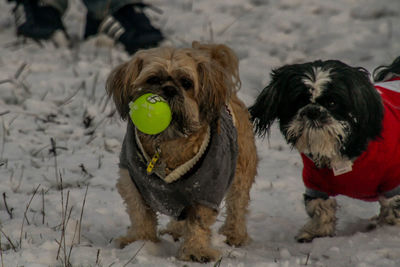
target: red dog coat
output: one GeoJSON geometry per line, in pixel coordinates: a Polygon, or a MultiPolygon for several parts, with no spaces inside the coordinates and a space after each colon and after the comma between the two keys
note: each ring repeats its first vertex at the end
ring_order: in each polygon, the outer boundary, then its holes
{"type": "Polygon", "coordinates": [[[370,201],[375,201],[381,195],[397,188],[400,184],[400,78],[398,77],[389,81],[375,84],[375,87],[381,95],[383,100],[384,108],[383,130],[380,138],[370,142],[367,148],[354,162],[351,171],[340,175],[335,176],[332,170],[328,168],[318,169],[312,161],[305,155],[301,154],[304,166],[303,171],[303,180],[308,191],[313,192],[317,191],[317,194],[333,196],[341,194],[354,198],[370,201]]]}

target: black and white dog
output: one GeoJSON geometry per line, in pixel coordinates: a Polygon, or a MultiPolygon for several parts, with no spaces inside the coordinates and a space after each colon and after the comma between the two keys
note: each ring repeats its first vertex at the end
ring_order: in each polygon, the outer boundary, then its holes
{"type": "Polygon", "coordinates": [[[266,135],[275,120],[279,120],[279,128],[287,142],[301,153],[304,165],[303,172],[303,180],[307,190],[304,196],[306,210],[311,219],[300,231],[296,237],[299,242],[307,242],[316,237],[334,236],[336,219],[335,214],[337,205],[335,200],[328,197],[340,194],[359,199],[370,201],[379,200],[381,207],[380,213],[375,222],[379,224],[400,224],[400,56],[390,65],[377,68],[374,72],[375,85],[370,81],[369,74],[365,69],[352,67],[338,60],[316,61],[303,64],[286,65],[272,71],[270,84],[263,90],[250,110],[256,131],[261,137],[266,135]]]}

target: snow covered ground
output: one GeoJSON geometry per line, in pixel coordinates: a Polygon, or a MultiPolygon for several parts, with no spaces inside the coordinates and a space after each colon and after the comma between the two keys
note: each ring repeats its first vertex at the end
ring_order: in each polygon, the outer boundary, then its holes
{"type": "MultiPolygon", "coordinates": [[[[120,48],[97,47],[94,40],[82,42],[73,49],[58,49],[49,44],[41,47],[32,42],[22,45],[16,44],[11,5],[0,1],[0,82],[0,127],[0,176],[1,266],[64,266],[65,261],[75,266],[204,266],[200,264],[180,262],[175,257],[179,245],[165,235],[159,244],[136,242],[121,250],[114,247],[112,240],[125,232],[129,221],[121,199],[115,188],[118,157],[125,126],[116,116],[110,115],[112,104],[105,99],[104,83],[111,69],[130,57],[120,48]],[[62,179],[63,191],[58,187],[62,179]]],[[[168,38],[167,43],[177,46],[186,46],[193,40],[220,42],[231,46],[239,56],[242,87],[239,95],[249,106],[269,79],[270,70],[283,64],[302,62],[317,59],[337,59],[372,70],[376,66],[389,63],[400,54],[400,0],[279,0],[148,0],[165,12],[161,15],[148,11],[155,24],[161,27],[168,38]]],[[[277,130],[273,129],[270,140],[257,140],[258,150],[261,159],[252,192],[248,226],[252,241],[247,247],[233,249],[224,243],[224,237],[214,232],[222,224],[223,212],[214,228],[213,245],[223,251],[222,266],[400,266],[400,228],[386,227],[367,232],[368,219],[378,212],[378,204],[339,197],[338,228],[336,237],[318,239],[309,244],[297,244],[294,239],[297,230],[305,223],[306,217],[302,201],[301,160],[297,153],[288,147],[277,130]]],[[[69,32],[74,39],[82,38],[86,8],[77,0],[71,0],[69,10],[64,19],[69,32]]],[[[161,215],[159,225],[164,226],[168,219],[161,215]]]]}

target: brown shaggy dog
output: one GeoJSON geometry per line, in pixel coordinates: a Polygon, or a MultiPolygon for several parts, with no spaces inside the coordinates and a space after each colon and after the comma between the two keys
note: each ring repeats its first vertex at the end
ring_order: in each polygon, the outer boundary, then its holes
{"type": "Polygon", "coordinates": [[[215,260],[221,257],[219,251],[210,247],[211,232],[210,227],[216,220],[220,203],[225,196],[227,214],[225,222],[219,232],[226,236],[226,243],[235,246],[241,246],[249,240],[246,225],[246,216],[250,189],[256,174],[257,158],[252,127],[247,109],[236,94],[240,86],[237,58],[232,50],[224,45],[202,44],[194,42],[191,48],[155,48],[137,52],[130,61],[117,67],[109,76],[106,88],[123,120],[129,117],[129,103],[145,93],[157,94],[167,101],[172,110],[172,121],[166,130],[156,135],[147,135],[136,129],[131,120],[129,120],[120,158],[120,177],[116,186],[126,204],[131,223],[130,227],[126,235],[118,239],[118,243],[121,248],[137,240],[149,240],[157,243],[157,212],[172,216],[172,221],[159,233],[172,235],[175,240],[184,238],[178,254],[180,260],[205,262],[215,260]],[[146,171],[146,167],[155,157],[159,158],[155,165],[154,170],[146,171]]]}

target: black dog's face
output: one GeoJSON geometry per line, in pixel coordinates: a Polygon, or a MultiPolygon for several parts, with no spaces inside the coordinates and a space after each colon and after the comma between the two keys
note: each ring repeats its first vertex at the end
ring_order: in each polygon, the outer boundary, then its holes
{"type": "Polygon", "coordinates": [[[360,155],[366,148],[369,140],[376,138],[381,131],[383,114],[383,108],[380,97],[370,81],[368,74],[364,69],[351,67],[339,61],[330,60],[328,61],[317,61],[303,64],[287,65],[273,71],[271,83],[263,90],[250,110],[257,131],[262,137],[267,132],[275,119],[279,119],[279,127],[287,142],[300,152],[309,155],[318,167],[328,166],[332,161],[336,161],[352,159],[360,155]]]}

